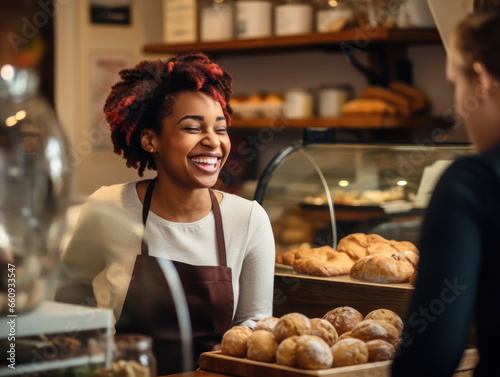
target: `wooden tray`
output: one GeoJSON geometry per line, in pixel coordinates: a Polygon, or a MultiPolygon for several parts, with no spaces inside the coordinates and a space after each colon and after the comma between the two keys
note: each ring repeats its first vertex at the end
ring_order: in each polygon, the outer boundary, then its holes
{"type": "MultiPolygon", "coordinates": [[[[214,351],[201,354],[199,362],[200,368],[205,370],[242,377],[333,377],[390,377],[390,368],[393,361],[385,361],[361,364],[359,365],[338,367],[321,370],[306,370],[278,365],[275,363],[265,363],[242,358],[238,358],[222,355],[220,351],[214,351]]],[[[463,376],[468,375],[467,371],[470,371],[470,376],[478,361],[478,354],[476,349],[472,348],[466,350],[458,367],[456,375],[463,376]]]]}

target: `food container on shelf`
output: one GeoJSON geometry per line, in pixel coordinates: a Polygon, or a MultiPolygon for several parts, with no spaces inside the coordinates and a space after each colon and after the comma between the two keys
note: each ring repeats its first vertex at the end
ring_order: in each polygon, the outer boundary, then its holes
{"type": "Polygon", "coordinates": [[[312,32],[313,18],[313,6],[310,1],[302,0],[285,0],[278,2],[275,8],[275,34],[279,36],[290,35],[295,35],[306,34],[312,32]]]}
{"type": "Polygon", "coordinates": [[[346,103],[349,99],[350,94],[350,90],[346,87],[340,86],[326,86],[319,89],[318,98],[318,115],[322,117],[337,117],[341,115],[341,109],[342,105],[346,103]]]}
{"type": "Polygon", "coordinates": [[[235,3],[236,21],[236,30],[235,35],[239,38],[261,38],[270,36],[272,33],[272,2],[264,0],[239,0],[235,3]]]}
{"type": "Polygon", "coordinates": [[[351,0],[353,7],[357,25],[360,29],[376,29],[382,27],[392,28],[396,26],[396,21],[400,12],[400,7],[403,1],[404,0],[351,0]]]}
{"type": "Polygon", "coordinates": [[[397,19],[397,23],[398,27],[416,27],[431,28],[435,27],[435,23],[427,2],[426,0],[405,0],[400,9],[397,19]]]}
{"type": "Polygon", "coordinates": [[[353,6],[350,0],[340,0],[336,1],[328,0],[321,0],[318,4],[318,9],[316,15],[316,31],[324,33],[333,32],[337,32],[353,26],[355,21],[353,6]]]}
{"type": "Polygon", "coordinates": [[[200,40],[203,42],[209,42],[229,40],[233,38],[234,25],[233,24],[234,15],[233,13],[234,7],[226,1],[206,0],[200,2],[200,40]]]}
{"type": "Polygon", "coordinates": [[[54,281],[53,276],[59,260],[59,254],[65,227],[66,210],[69,198],[69,190],[71,166],[69,162],[68,143],[53,109],[38,93],[39,79],[37,72],[32,69],[19,68],[6,64],[0,67],[0,269],[0,314],[21,314],[32,310],[44,300],[49,283],[54,281]]]}
{"type": "Polygon", "coordinates": [[[286,118],[295,119],[308,118],[313,116],[314,108],[314,102],[313,95],[308,90],[301,88],[294,88],[287,91],[284,96],[284,107],[283,111],[286,118]]]}

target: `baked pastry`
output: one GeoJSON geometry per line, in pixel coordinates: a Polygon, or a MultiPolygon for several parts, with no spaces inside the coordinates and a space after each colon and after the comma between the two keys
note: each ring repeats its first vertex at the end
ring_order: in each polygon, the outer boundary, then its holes
{"type": "Polygon", "coordinates": [[[296,366],[296,348],[298,336],[291,336],[282,341],[279,345],[277,349],[276,356],[276,360],[277,364],[287,366],[296,366]]]}
{"type": "Polygon", "coordinates": [[[346,306],[347,307],[339,307],[332,310],[326,313],[323,318],[332,324],[336,330],[338,335],[340,336],[346,332],[350,331],[359,323],[363,320],[362,314],[354,308],[346,306]]]}
{"type": "Polygon", "coordinates": [[[368,342],[372,340],[379,339],[386,341],[391,344],[395,344],[399,338],[399,334],[397,329],[393,325],[386,321],[382,320],[364,320],[354,327],[351,333],[351,337],[360,339],[365,342],[368,342]]]}
{"type": "Polygon", "coordinates": [[[398,252],[402,253],[406,251],[410,251],[418,255],[419,255],[419,251],[417,247],[412,243],[408,241],[400,241],[390,240],[389,242],[393,247],[397,249],[398,252]]]}
{"type": "Polygon", "coordinates": [[[367,362],[369,354],[368,349],[365,343],[358,339],[350,338],[340,340],[330,348],[333,356],[333,364],[337,366],[341,366],[361,364],[367,362]]]}
{"type": "Polygon", "coordinates": [[[404,324],[401,318],[394,312],[388,309],[378,309],[373,311],[372,311],[365,316],[364,320],[384,320],[388,322],[394,326],[398,331],[398,333],[400,336],[404,328],[404,324]]]}
{"type": "Polygon", "coordinates": [[[285,339],[294,335],[308,335],[311,330],[311,324],[309,318],[299,313],[290,313],[281,317],[275,327],[274,332],[275,337],[278,343],[279,343],[285,339]]]}
{"type": "Polygon", "coordinates": [[[397,92],[382,87],[376,86],[368,86],[361,92],[360,97],[362,99],[376,99],[384,101],[395,107],[398,113],[404,116],[408,116],[411,114],[410,101],[407,97],[397,92]]]}
{"type": "Polygon", "coordinates": [[[331,347],[337,341],[338,337],[337,331],[331,323],[323,319],[318,318],[310,319],[311,325],[311,330],[310,334],[317,336],[321,338],[331,347]]]}
{"type": "Polygon", "coordinates": [[[260,320],[256,323],[253,330],[255,331],[262,330],[268,331],[274,334],[274,329],[279,320],[279,318],[275,317],[269,317],[260,320]]]}
{"type": "Polygon", "coordinates": [[[225,355],[237,357],[244,357],[246,353],[247,349],[247,342],[249,338],[253,331],[247,327],[243,326],[235,326],[224,333],[221,343],[221,353],[225,355]]]}
{"type": "Polygon", "coordinates": [[[380,339],[375,339],[377,340],[372,340],[366,343],[368,350],[369,355],[368,360],[371,362],[379,361],[392,360],[395,354],[395,347],[391,344],[385,341],[380,339]]]}
{"type": "Polygon", "coordinates": [[[387,240],[380,236],[376,234],[353,233],[345,237],[340,240],[337,246],[337,251],[345,253],[354,261],[356,261],[368,255],[367,253],[367,249],[370,244],[379,243],[385,243],[387,240]]]}
{"type": "Polygon", "coordinates": [[[305,369],[311,369],[316,370],[330,368],[333,361],[332,353],[329,346],[322,338],[311,335],[304,335],[297,338],[296,355],[296,360],[299,367],[305,369]]]}
{"type": "Polygon", "coordinates": [[[371,255],[363,258],[355,262],[350,271],[349,277],[365,281],[379,283],[400,283],[407,282],[409,278],[415,270],[413,266],[407,261],[402,259],[398,253],[391,256],[381,255],[371,255]]]}
{"type": "Polygon", "coordinates": [[[341,108],[341,115],[365,115],[369,114],[386,115],[396,115],[396,108],[391,104],[383,100],[378,99],[374,99],[360,98],[361,99],[356,99],[346,102],[341,108]]]}
{"type": "Polygon", "coordinates": [[[416,269],[415,271],[409,279],[409,283],[414,286],[415,286],[416,282],[417,276],[418,271],[416,269]]]}
{"type": "Polygon", "coordinates": [[[318,276],[329,277],[349,274],[350,270],[354,263],[350,257],[347,254],[338,252],[327,246],[322,248],[323,250],[314,257],[303,258],[301,255],[304,251],[297,253],[293,266],[293,267],[296,272],[318,276]],[[325,248],[328,248],[332,250],[323,249],[325,248]]]}
{"type": "Polygon", "coordinates": [[[267,331],[259,330],[252,333],[249,338],[247,344],[247,358],[253,360],[267,362],[274,362],[276,359],[276,351],[278,347],[278,344],[273,334],[267,331]]]}
{"type": "Polygon", "coordinates": [[[390,87],[391,91],[398,93],[404,96],[409,99],[410,103],[410,109],[412,113],[415,113],[424,110],[428,104],[428,100],[426,96],[421,92],[414,87],[405,83],[399,81],[395,81],[390,83],[390,87]]]}
{"type": "Polygon", "coordinates": [[[346,332],[339,336],[337,340],[338,341],[342,339],[349,338],[351,337],[351,331],[347,331],[349,332],[346,332]]]}

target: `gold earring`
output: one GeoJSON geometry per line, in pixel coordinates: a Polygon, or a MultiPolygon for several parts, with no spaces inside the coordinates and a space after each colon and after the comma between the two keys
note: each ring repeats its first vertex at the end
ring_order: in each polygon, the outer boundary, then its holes
{"type": "Polygon", "coordinates": [[[154,153],[155,150],[152,148],[148,151],[150,151],[150,153],[154,153]]]}

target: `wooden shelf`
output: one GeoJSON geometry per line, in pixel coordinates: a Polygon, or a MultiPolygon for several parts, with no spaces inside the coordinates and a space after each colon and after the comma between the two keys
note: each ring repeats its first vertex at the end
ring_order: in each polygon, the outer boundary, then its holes
{"type": "Polygon", "coordinates": [[[303,119],[288,119],[280,117],[270,118],[232,119],[232,126],[236,128],[251,128],[258,129],[284,126],[288,128],[301,128],[308,127],[327,128],[364,129],[384,129],[407,128],[435,128],[437,127],[446,128],[454,125],[445,121],[439,117],[394,117],[378,115],[368,115],[364,116],[345,116],[333,118],[316,117],[303,119]]]}
{"type": "Polygon", "coordinates": [[[273,36],[265,38],[249,39],[235,39],[219,42],[203,42],[187,44],[150,44],[145,46],[144,52],[148,54],[173,54],[190,51],[202,51],[215,54],[235,52],[239,53],[246,52],[250,53],[260,50],[283,50],[293,48],[305,48],[312,49],[347,43],[352,45],[345,48],[365,49],[369,44],[394,43],[417,44],[442,43],[437,29],[431,28],[415,28],[409,29],[381,28],[363,31],[359,29],[350,29],[334,33],[315,33],[293,36],[273,36]]]}

